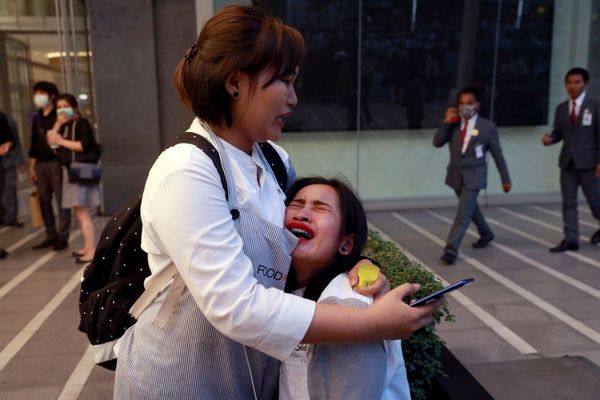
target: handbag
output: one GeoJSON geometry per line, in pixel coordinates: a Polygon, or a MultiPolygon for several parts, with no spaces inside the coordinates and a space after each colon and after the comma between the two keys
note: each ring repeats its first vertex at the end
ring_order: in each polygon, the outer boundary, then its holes
{"type": "Polygon", "coordinates": [[[37,191],[33,191],[29,197],[30,215],[31,223],[32,227],[36,228],[41,227],[44,223],[41,210],[40,200],[37,191]]]}
{"type": "Polygon", "coordinates": [[[100,165],[89,163],[75,162],[71,162],[69,166],[69,182],[74,183],[86,185],[91,185],[100,183],[101,173],[100,165]]]}
{"type": "MultiPolygon", "coordinates": [[[[69,182],[84,185],[92,185],[100,183],[101,173],[101,169],[97,162],[75,162],[75,152],[71,150],[72,158],[68,168],[68,172],[69,182]]],[[[71,129],[71,140],[75,141],[75,136],[76,120],[71,129]]],[[[98,157],[99,159],[99,151],[97,151],[98,157]]]]}

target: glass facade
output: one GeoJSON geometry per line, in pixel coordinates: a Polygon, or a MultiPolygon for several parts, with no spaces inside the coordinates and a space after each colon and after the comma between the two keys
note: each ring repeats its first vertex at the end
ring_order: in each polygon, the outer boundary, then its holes
{"type": "MultiPolygon", "coordinates": [[[[513,193],[538,194],[558,191],[557,145],[546,149],[540,143],[540,135],[551,127],[555,105],[566,99],[562,78],[569,68],[576,66],[588,68],[592,76],[588,93],[600,95],[600,30],[600,0],[465,0],[461,1],[429,0],[258,0],[250,3],[266,8],[301,31],[306,41],[306,55],[297,84],[299,102],[281,143],[291,154],[299,174],[345,175],[367,200],[425,199],[450,196],[453,192],[443,184],[449,151],[435,148],[430,143],[447,107],[456,103],[456,92],[466,86],[477,86],[482,94],[481,116],[491,119],[498,124],[505,156],[513,179],[513,193]]],[[[498,174],[490,160],[488,193],[498,194],[502,191],[498,174]]],[[[220,0],[213,3],[216,10],[231,2],[220,0]]]]}

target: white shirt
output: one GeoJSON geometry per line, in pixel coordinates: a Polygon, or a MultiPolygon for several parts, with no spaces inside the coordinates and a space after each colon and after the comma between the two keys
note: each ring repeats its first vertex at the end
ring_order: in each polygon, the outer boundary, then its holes
{"type": "MultiPolygon", "coordinates": [[[[148,253],[148,261],[152,274],[145,282],[147,287],[153,276],[173,262],[203,313],[213,326],[231,339],[254,348],[280,360],[285,359],[305,335],[315,312],[316,304],[312,301],[288,294],[274,288],[267,289],[255,281],[251,262],[243,252],[241,239],[232,220],[219,176],[210,158],[194,145],[180,144],[166,150],[160,155],[151,169],[145,186],[141,208],[143,225],[142,238],[142,249],[148,253]]],[[[219,155],[229,157],[232,173],[235,179],[238,207],[254,214],[279,226],[283,226],[284,212],[284,195],[273,178],[268,177],[257,154],[249,155],[218,138],[227,153],[219,155]]],[[[202,135],[218,148],[196,118],[189,130],[202,135]]],[[[285,164],[289,169],[289,157],[282,148],[275,146],[285,164]]],[[[160,295],[157,302],[165,297],[160,295]]]]}
{"type": "MultiPolygon", "coordinates": [[[[585,99],[586,93],[584,90],[575,100],[575,112],[576,116],[578,116],[583,102],[585,99]]],[[[570,97],[568,103],[569,107],[568,112],[569,110],[569,115],[571,115],[573,107],[573,101],[570,97]]]]}
{"type": "MultiPolygon", "coordinates": [[[[309,400],[308,379],[309,350],[311,345],[299,344],[289,358],[281,363],[280,371],[279,400],[309,400]]],[[[411,400],[410,392],[400,340],[383,341],[387,360],[386,376],[381,398],[385,400],[411,400]]],[[[341,274],[332,280],[320,296],[318,303],[328,298],[347,299],[354,299],[369,305],[373,304],[373,299],[357,293],[350,285],[347,274],[341,274]]],[[[331,382],[331,384],[355,385],[359,382],[331,382]]],[[[302,296],[304,292],[304,287],[293,292],[298,296],[302,296]]]]}
{"type": "Polygon", "coordinates": [[[478,117],[478,114],[474,114],[470,119],[466,120],[466,122],[462,119],[461,126],[461,132],[463,128],[464,130],[465,122],[467,125],[467,130],[464,142],[463,143],[461,150],[462,154],[464,154],[468,146],[470,140],[472,136],[472,132],[475,127],[476,122],[478,117]]]}

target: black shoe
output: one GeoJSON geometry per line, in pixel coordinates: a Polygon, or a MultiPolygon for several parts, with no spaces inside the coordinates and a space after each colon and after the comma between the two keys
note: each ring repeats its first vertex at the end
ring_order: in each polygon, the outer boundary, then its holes
{"type": "Polygon", "coordinates": [[[68,242],[66,241],[64,241],[60,240],[62,241],[57,241],[55,245],[54,245],[52,249],[55,251],[60,251],[66,249],[68,246],[68,242]]]}
{"type": "Polygon", "coordinates": [[[590,241],[592,244],[596,244],[600,243],[600,229],[598,229],[592,236],[590,239],[590,241]]]}
{"type": "Polygon", "coordinates": [[[560,244],[550,249],[550,252],[556,253],[560,252],[569,251],[575,251],[579,249],[579,245],[576,243],[572,243],[565,241],[567,240],[562,240],[560,244]]]}
{"type": "Polygon", "coordinates": [[[7,226],[20,228],[24,226],[24,223],[17,220],[15,220],[5,224],[7,226]]]}
{"type": "Polygon", "coordinates": [[[38,244],[33,246],[33,249],[42,249],[53,246],[57,243],[57,239],[53,238],[54,239],[48,238],[47,237],[44,241],[38,244]]]}
{"type": "Polygon", "coordinates": [[[78,264],[88,264],[94,259],[85,260],[80,257],[76,257],[75,263],[78,264]]]}
{"type": "Polygon", "coordinates": [[[494,236],[492,236],[488,238],[481,238],[472,244],[472,247],[478,249],[485,248],[490,242],[494,240],[494,236]]]}
{"type": "Polygon", "coordinates": [[[457,256],[450,253],[445,253],[441,256],[441,260],[448,265],[450,265],[454,264],[457,258],[457,256]]]}
{"type": "Polygon", "coordinates": [[[9,254],[5,249],[1,249],[0,247],[0,259],[6,259],[9,254]]]}
{"type": "Polygon", "coordinates": [[[84,254],[76,252],[78,251],[73,251],[71,254],[71,257],[78,258],[84,255],[84,254]]]}

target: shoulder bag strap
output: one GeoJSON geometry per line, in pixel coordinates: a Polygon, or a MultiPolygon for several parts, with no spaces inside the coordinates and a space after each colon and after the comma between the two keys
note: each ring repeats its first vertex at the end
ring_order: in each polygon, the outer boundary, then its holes
{"type": "Polygon", "coordinates": [[[267,162],[271,168],[280,187],[282,191],[286,192],[288,176],[286,168],[279,154],[272,145],[268,142],[263,142],[258,144],[267,162]]]}
{"type": "Polygon", "coordinates": [[[192,132],[187,132],[182,135],[176,137],[174,145],[176,144],[183,143],[193,144],[205,153],[210,158],[218,172],[220,177],[221,183],[225,192],[225,197],[228,201],[228,193],[227,182],[218,152],[212,144],[203,136],[192,132]]]}
{"type": "MultiPolygon", "coordinates": [[[[71,139],[74,143],[75,139],[75,132],[77,121],[77,119],[76,118],[73,122],[73,124],[68,127],[71,138],[71,139]]],[[[74,163],[75,161],[75,152],[74,150],[66,149],[71,152],[72,157],[71,162],[74,163]]]]}

